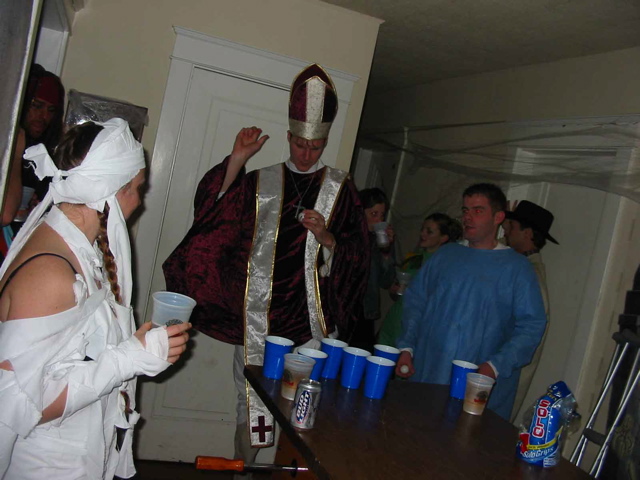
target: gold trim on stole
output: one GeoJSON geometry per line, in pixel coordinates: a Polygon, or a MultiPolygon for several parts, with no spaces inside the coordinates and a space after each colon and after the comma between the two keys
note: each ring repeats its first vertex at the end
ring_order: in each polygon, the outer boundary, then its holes
{"type": "MultiPolygon", "coordinates": [[[[268,312],[271,300],[275,251],[279,229],[280,214],[282,207],[284,183],[282,165],[278,164],[260,170],[257,177],[256,198],[256,220],[252,245],[247,268],[247,285],[245,293],[244,313],[245,323],[245,364],[256,365],[263,365],[265,339],[269,331],[268,312]]],[[[245,382],[247,388],[248,424],[252,447],[265,447],[273,444],[273,417],[250,385],[245,382]],[[259,423],[271,426],[271,430],[261,433],[252,431],[251,426],[259,423]],[[264,422],[259,422],[259,417],[264,417],[264,422]]]]}
{"type": "MultiPolygon", "coordinates": [[[[263,365],[264,343],[269,331],[268,313],[272,296],[272,286],[275,255],[283,199],[285,164],[278,164],[259,170],[256,191],[256,220],[252,245],[247,268],[247,280],[244,305],[245,333],[245,364],[263,365]]],[[[305,283],[310,326],[313,338],[320,340],[327,335],[320,296],[317,272],[317,264],[320,245],[309,230],[305,246],[305,283]]],[[[331,219],[336,201],[348,173],[330,167],[326,167],[314,209],[322,214],[325,219],[331,219]]],[[[259,417],[263,416],[267,426],[273,427],[273,417],[250,385],[246,381],[248,405],[248,425],[252,447],[265,447],[273,444],[273,429],[265,434],[266,440],[260,442],[259,433],[251,432],[251,426],[259,423],[259,417]]]]}
{"type": "MultiPolygon", "coordinates": [[[[307,235],[305,250],[305,281],[307,296],[307,305],[309,316],[309,323],[313,338],[319,341],[327,336],[327,329],[323,313],[317,270],[318,258],[321,247],[310,230],[307,235]]],[[[313,209],[324,217],[328,228],[329,227],[335,205],[343,184],[348,175],[346,172],[326,166],[320,190],[313,209]]]]}

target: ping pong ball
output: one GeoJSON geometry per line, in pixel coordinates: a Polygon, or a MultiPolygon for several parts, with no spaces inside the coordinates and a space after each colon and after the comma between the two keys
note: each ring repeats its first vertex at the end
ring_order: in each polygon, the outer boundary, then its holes
{"type": "Polygon", "coordinates": [[[406,365],[402,365],[400,369],[400,372],[404,374],[408,373],[409,371],[409,367],[406,365]]]}

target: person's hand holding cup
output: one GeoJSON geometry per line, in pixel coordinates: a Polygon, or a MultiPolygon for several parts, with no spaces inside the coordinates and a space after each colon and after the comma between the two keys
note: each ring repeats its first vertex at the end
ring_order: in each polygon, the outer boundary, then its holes
{"type": "Polygon", "coordinates": [[[464,399],[467,385],[467,373],[476,373],[478,370],[478,365],[462,360],[452,360],[452,369],[450,381],[450,396],[457,399],[464,399]]]}
{"type": "MultiPolygon", "coordinates": [[[[193,327],[191,323],[181,323],[166,327],[168,339],[168,353],[166,361],[172,364],[176,363],[182,354],[186,349],[189,338],[189,334],[186,331],[193,327]]],[[[155,327],[151,322],[145,322],[134,334],[141,344],[146,347],[146,335],[148,331],[155,327]]]]}
{"type": "Polygon", "coordinates": [[[167,327],[167,333],[169,341],[169,349],[167,361],[170,363],[174,363],[179,359],[181,354],[186,350],[187,344],[190,337],[187,331],[192,327],[192,323],[183,323],[181,324],[174,325],[167,327]]]}
{"type": "Polygon", "coordinates": [[[193,309],[197,304],[195,300],[187,296],[173,292],[163,291],[152,293],[152,310],[151,321],[144,324],[136,333],[136,337],[145,345],[144,339],[146,332],[153,328],[165,326],[168,338],[168,354],[167,361],[170,363],[175,363],[186,349],[189,336],[187,332],[192,326],[189,320],[193,309]]]}
{"type": "Polygon", "coordinates": [[[404,295],[405,292],[413,277],[412,273],[404,271],[397,269],[396,274],[398,287],[396,293],[398,295],[404,295]]]}
{"type": "Polygon", "coordinates": [[[395,233],[393,227],[386,222],[379,222],[373,226],[374,231],[376,238],[376,243],[379,249],[384,253],[389,253],[391,244],[392,244],[395,238],[395,233]]]}
{"type": "Polygon", "coordinates": [[[478,373],[469,373],[468,372],[463,407],[463,411],[464,411],[473,415],[482,415],[488,402],[491,391],[495,382],[494,378],[478,373]]]}

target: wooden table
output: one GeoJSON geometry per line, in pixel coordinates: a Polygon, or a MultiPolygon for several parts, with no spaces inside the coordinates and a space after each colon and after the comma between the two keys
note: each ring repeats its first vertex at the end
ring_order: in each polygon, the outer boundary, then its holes
{"type": "Polygon", "coordinates": [[[372,400],[364,397],[361,390],[348,390],[340,386],[339,381],[323,380],[321,401],[314,429],[306,431],[297,431],[289,422],[292,402],[280,396],[280,381],[268,379],[262,376],[262,366],[247,366],[244,371],[245,376],[265,403],[286,435],[319,479],[345,480],[408,479],[414,478],[476,480],[502,479],[509,480],[567,480],[591,478],[588,474],[563,459],[557,467],[545,469],[530,465],[516,458],[517,429],[492,411],[486,410],[482,416],[473,416],[462,411],[462,402],[448,397],[448,386],[425,384],[396,380],[391,381],[383,400],[372,400]]]}

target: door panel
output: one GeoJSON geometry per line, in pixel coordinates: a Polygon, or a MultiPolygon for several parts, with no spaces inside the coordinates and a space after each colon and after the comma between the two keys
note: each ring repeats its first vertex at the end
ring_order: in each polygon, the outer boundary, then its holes
{"type": "MultiPolygon", "coordinates": [[[[194,68],[185,105],[176,105],[172,108],[184,108],[184,114],[173,164],[164,220],[161,230],[158,251],[151,282],[151,292],[163,290],[165,286],[161,265],[186,234],[193,221],[193,201],[198,183],[206,172],[221,161],[231,152],[237,132],[243,127],[255,125],[261,127],[270,138],[262,149],[248,164],[249,170],[280,162],[288,158],[288,145],[286,141],[288,92],[280,88],[225,75],[200,68],[194,68]]],[[[194,331],[192,346],[185,359],[160,377],[141,382],[141,408],[145,421],[138,438],[138,458],[171,461],[193,461],[196,455],[210,455],[231,456],[233,452],[233,435],[235,428],[235,406],[236,396],[232,373],[233,347],[194,331]]],[[[151,309],[147,309],[147,321],[151,319],[151,309]]]]}

